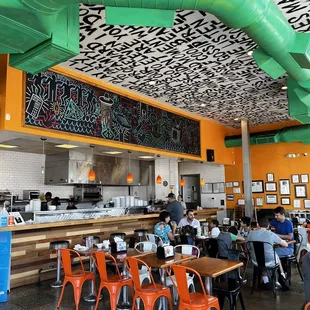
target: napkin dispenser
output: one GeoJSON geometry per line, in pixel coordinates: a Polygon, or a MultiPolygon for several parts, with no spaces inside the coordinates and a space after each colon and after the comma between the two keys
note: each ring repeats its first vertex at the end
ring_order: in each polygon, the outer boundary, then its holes
{"type": "Polygon", "coordinates": [[[174,257],[174,247],[169,245],[165,245],[167,246],[159,246],[157,249],[157,255],[156,255],[158,259],[166,259],[172,257],[174,257]]]}
{"type": "Polygon", "coordinates": [[[112,242],[111,245],[111,252],[113,253],[126,252],[127,250],[127,245],[125,241],[115,241],[117,242],[112,242]]]}

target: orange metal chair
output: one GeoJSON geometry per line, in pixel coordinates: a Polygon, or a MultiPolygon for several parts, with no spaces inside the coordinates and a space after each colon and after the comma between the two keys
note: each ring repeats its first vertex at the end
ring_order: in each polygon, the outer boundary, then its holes
{"type": "Polygon", "coordinates": [[[138,298],[142,300],[144,304],[144,309],[151,310],[153,309],[156,301],[159,297],[167,297],[169,304],[171,310],[173,309],[172,304],[172,300],[170,290],[169,288],[159,284],[156,284],[150,270],[149,266],[141,260],[133,257],[127,257],[126,263],[132,277],[134,284],[135,292],[133,298],[133,305],[132,309],[136,309],[136,301],[138,298]],[[145,266],[147,269],[150,276],[151,282],[145,285],[141,285],[140,281],[139,272],[139,265],[145,266]]]}
{"type": "Polygon", "coordinates": [[[194,270],[181,265],[172,265],[173,272],[177,283],[174,282],[168,270],[168,275],[178,291],[180,303],[179,301],[179,310],[185,310],[183,309],[192,310],[205,310],[213,308],[220,310],[218,299],[215,297],[207,295],[200,275],[194,270]],[[200,282],[203,292],[204,293],[189,292],[187,282],[187,274],[192,274],[196,275],[200,282]]]}
{"type": "Polygon", "coordinates": [[[100,285],[97,297],[95,309],[96,310],[98,309],[99,302],[100,300],[101,290],[106,287],[109,292],[110,296],[110,304],[111,310],[115,310],[117,306],[118,297],[120,291],[123,286],[129,286],[132,290],[133,286],[132,279],[130,278],[123,278],[120,273],[117,263],[114,257],[107,253],[99,252],[93,252],[92,255],[96,266],[99,272],[100,278],[100,285]],[[107,272],[106,263],[106,258],[114,262],[116,268],[117,274],[115,275],[108,276],[107,272]]]}
{"type": "Polygon", "coordinates": [[[306,310],[310,309],[310,302],[306,304],[304,310],[306,310]]]}
{"type": "Polygon", "coordinates": [[[72,283],[74,290],[74,296],[76,308],[78,310],[81,294],[82,287],[85,281],[89,280],[93,281],[95,286],[95,277],[93,272],[89,272],[85,271],[81,257],[79,253],[73,250],[69,249],[64,249],[59,249],[61,256],[61,261],[64,271],[65,275],[62,289],[60,297],[57,306],[59,308],[62,300],[65,287],[68,282],[72,283]],[[72,271],[71,260],[72,256],[71,255],[79,258],[81,269],[72,271]]]}

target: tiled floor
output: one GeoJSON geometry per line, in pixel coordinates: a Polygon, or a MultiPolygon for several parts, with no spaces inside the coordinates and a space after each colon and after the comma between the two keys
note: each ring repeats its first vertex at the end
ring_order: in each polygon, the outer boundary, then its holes
{"type": "MultiPolygon", "coordinates": [[[[300,310],[304,299],[303,288],[303,284],[300,279],[294,268],[293,275],[293,282],[289,292],[285,292],[279,291],[276,299],[274,298],[271,292],[256,290],[253,296],[250,293],[250,289],[248,284],[243,287],[243,295],[245,300],[246,310],[300,310]]],[[[55,310],[61,289],[53,289],[49,287],[49,282],[43,282],[39,288],[37,285],[31,285],[18,288],[12,290],[7,303],[0,303],[0,310],[55,310]]],[[[73,297],[73,292],[69,284],[66,288],[63,301],[60,309],[67,310],[73,310],[75,309],[73,297]]],[[[110,309],[109,302],[109,298],[106,292],[104,292],[103,301],[100,302],[99,309],[110,309]]],[[[94,303],[88,303],[81,301],[79,309],[84,310],[94,310],[94,303]]],[[[88,285],[85,283],[83,291],[84,297],[88,292],[88,285]]],[[[229,309],[227,302],[226,301],[224,309],[227,310],[229,309]]],[[[248,278],[251,279],[250,272],[248,278]]],[[[237,309],[240,309],[239,304],[237,309]]]]}

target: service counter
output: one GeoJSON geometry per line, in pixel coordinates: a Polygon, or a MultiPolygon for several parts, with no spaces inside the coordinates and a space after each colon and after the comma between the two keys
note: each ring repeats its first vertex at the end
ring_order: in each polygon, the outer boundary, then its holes
{"type": "MultiPolygon", "coordinates": [[[[71,248],[78,243],[83,243],[83,237],[95,235],[100,237],[101,240],[108,239],[111,233],[116,232],[123,232],[130,236],[134,235],[134,230],[142,228],[152,232],[154,226],[158,221],[159,214],[148,214],[146,215],[134,215],[112,216],[96,219],[85,219],[65,221],[50,223],[33,224],[0,228],[0,233],[10,232],[12,234],[11,239],[11,262],[10,287],[12,288],[37,282],[38,278],[38,270],[47,266],[47,265],[56,263],[56,253],[48,248],[51,241],[64,240],[69,240],[71,248]]],[[[206,209],[195,211],[196,218],[202,221],[209,220],[216,217],[217,213],[221,209],[206,209]]],[[[56,278],[56,272],[49,272],[42,274],[41,280],[56,278]]]]}

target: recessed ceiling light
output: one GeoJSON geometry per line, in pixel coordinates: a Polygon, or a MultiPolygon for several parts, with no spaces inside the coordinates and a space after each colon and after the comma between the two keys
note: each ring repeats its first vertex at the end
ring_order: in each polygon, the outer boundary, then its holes
{"type": "Polygon", "coordinates": [[[122,152],[120,151],[106,151],[102,153],[112,155],[122,154],[122,152]]]}
{"type": "Polygon", "coordinates": [[[60,148],[70,149],[78,147],[78,146],[67,144],[62,144],[58,145],[55,145],[55,147],[60,148]]]}
{"type": "Polygon", "coordinates": [[[10,149],[13,148],[17,148],[20,146],[10,145],[0,144],[0,148],[6,148],[10,149]]]}
{"type": "Polygon", "coordinates": [[[140,159],[154,159],[154,157],[153,156],[149,156],[145,155],[147,156],[139,156],[140,159]]]}
{"type": "Polygon", "coordinates": [[[281,90],[287,90],[288,87],[287,86],[283,86],[282,85],[281,90]]]}
{"type": "Polygon", "coordinates": [[[240,119],[238,118],[234,118],[234,121],[238,121],[240,119]]]}
{"type": "Polygon", "coordinates": [[[150,80],[149,85],[155,85],[156,83],[156,81],[151,81],[150,80]]]}
{"type": "Polygon", "coordinates": [[[252,56],[253,55],[253,51],[249,51],[247,54],[248,56],[252,56]]]}
{"type": "Polygon", "coordinates": [[[203,103],[199,106],[204,107],[207,105],[203,103]]]}

